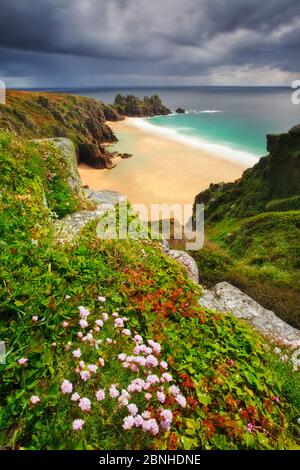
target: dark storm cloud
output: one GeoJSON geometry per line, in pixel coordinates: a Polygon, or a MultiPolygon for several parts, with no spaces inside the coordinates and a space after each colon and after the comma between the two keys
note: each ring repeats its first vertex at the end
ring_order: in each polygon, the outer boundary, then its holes
{"type": "Polygon", "coordinates": [[[0,33],[0,75],[12,77],[33,77],[42,79],[46,77],[59,81],[74,75],[84,81],[89,77],[91,83],[100,76],[111,75],[119,76],[120,83],[130,75],[134,81],[138,77],[162,77],[180,77],[185,78],[201,76],[216,77],[219,70],[238,70],[243,74],[243,70],[256,69],[266,76],[276,72],[279,77],[287,77],[299,71],[300,15],[300,0],[210,0],[99,0],[5,0],[1,0],[0,33]]]}

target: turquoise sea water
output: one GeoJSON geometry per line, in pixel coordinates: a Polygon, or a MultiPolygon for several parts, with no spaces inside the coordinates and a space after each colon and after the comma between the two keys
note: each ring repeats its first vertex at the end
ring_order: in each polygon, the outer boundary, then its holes
{"type": "Polygon", "coordinates": [[[71,91],[100,99],[107,103],[112,103],[117,93],[136,95],[140,97],[149,96],[155,93],[159,94],[165,104],[173,111],[180,106],[187,110],[187,114],[151,118],[146,121],[165,130],[172,129],[174,138],[174,131],[180,135],[186,137],[198,138],[207,142],[220,144],[229,148],[249,152],[260,156],[266,154],[266,133],[284,133],[291,127],[300,122],[300,105],[294,105],[291,100],[292,90],[287,87],[194,87],[152,88],[120,88],[107,89],[81,90],[71,91]]]}

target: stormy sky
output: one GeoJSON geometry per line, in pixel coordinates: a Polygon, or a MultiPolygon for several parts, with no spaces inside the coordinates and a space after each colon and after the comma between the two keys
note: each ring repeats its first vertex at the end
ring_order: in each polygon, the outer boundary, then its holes
{"type": "Polygon", "coordinates": [[[293,79],[300,79],[300,0],[42,0],[0,0],[0,79],[5,80],[9,86],[30,87],[113,86],[206,85],[290,85],[293,79]]]}

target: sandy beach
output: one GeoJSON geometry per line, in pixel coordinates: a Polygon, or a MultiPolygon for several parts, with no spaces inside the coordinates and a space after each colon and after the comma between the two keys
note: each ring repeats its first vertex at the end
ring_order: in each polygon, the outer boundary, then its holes
{"type": "Polygon", "coordinates": [[[110,149],[133,154],[131,159],[115,159],[116,167],[110,170],[99,170],[93,169],[84,164],[80,165],[79,170],[83,184],[95,189],[115,190],[125,194],[132,203],[142,203],[148,206],[152,203],[169,204],[173,203],[188,204],[193,203],[195,195],[208,187],[212,183],[233,181],[241,176],[246,167],[244,165],[220,158],[216,155],[152,133],[134,126],[129,118],[122,121],[108,123],[120,141],[110,149]]]}

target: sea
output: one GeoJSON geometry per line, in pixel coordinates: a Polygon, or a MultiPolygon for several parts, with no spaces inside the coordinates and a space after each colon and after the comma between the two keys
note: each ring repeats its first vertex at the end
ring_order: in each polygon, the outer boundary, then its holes
{"type": "Polygon", "coordinates": [[[159,95],[164,103],[171,111],[170,115],[143,119],[137,124],[152,131],[193,146],[222,153],[223,157],[227,153],[231,159],[240,161],[250,166],[261,156],[267,154],[266,143],[266,134],[275,134],[288,131],[294,125],[300,123],[300,105],[292,104],[292,94],[294,90],[288,87],[246,87],[226,86],[220,87],[200,86],[198,87],[183,87],[127,88],[121,87],[92,89],[60,90],[92,97],[101,100],[107,104],[113,103],[115,97],[118,93],[135,95],[141,98],[155,94],[159,95]],[[174,111],[180,107],[186,110],[185,114],[178,114],[174,111]]]}

